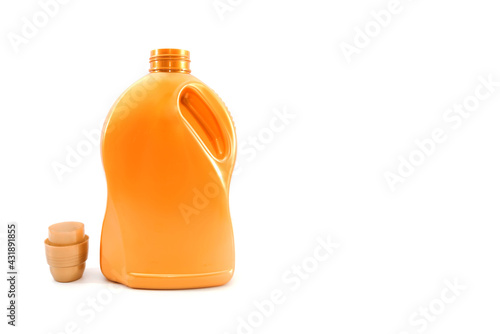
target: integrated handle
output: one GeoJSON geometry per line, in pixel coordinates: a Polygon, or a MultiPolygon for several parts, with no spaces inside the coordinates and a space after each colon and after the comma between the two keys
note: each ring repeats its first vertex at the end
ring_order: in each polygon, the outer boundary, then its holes
{"type": "Polygon", "coordinates": [[[227,168],[229,163],[233,165],[236,151],[236,144],[234,124],[229,113],[224,104],[216,94],[209,88],[202,84],[192,83],[185,86],[182,90],[179,97],[179,108],[182,116],[201,142],[205,149],[216,162],[231,174],[233,168],[227,168]]]}

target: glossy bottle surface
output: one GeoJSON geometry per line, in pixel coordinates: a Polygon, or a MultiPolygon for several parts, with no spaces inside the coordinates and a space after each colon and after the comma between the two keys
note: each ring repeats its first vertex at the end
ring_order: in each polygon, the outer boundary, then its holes
{"type": "Polygon", "coordinates": [[[101,270],[108,279],[134,288],[155,289],[181,289],[222,285],[230,280],[234,271],[234,249],[233,234],[228,202],[230,181],[236,154],[236,140],[233,122],[224,104],[214,92],[189,72],[189,52],[173,49],[152,50],[150,73],[139,80],[125,91],[113,105],[104,125],[101,144],[102,162],[105,170],[108,192],[107,206],[101,236],[101,270]]]}

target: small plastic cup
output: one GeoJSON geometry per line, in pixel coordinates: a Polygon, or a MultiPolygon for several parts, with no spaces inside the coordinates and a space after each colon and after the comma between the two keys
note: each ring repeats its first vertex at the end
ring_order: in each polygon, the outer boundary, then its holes
{"type": "Polygon", "coordinates": [[[59,282],[71,282],[80,279],[84,273],[88,252],[88,245],[89,237],[85,235],[83,223],[75,222],[64,222],[49,226],[49,237],[45,241],[45,247],[47,262],[50,267],[50,271],[54,279],[59,282]]]}

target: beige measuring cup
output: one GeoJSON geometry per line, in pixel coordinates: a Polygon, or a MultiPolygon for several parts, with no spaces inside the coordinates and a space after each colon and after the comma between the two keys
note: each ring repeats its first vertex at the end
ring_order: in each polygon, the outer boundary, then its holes
{"type": "Polygon", "coordinates": [[[83,223],[75,222],[63,222],[49,226],[49,236],[45,241],[45,247],[47,262],[50,267],[50,271],[54,279],[59,282],[71,282],[77,280],[82,277],[85,267],[88,254],[88,242],[89,238],[85,233],[83,223]]]}

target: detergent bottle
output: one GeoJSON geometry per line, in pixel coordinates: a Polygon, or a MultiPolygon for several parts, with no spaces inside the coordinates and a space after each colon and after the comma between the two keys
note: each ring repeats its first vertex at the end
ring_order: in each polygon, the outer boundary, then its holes
{"type": "Polygon", "coordinates": [[[190,74],[190,55],[188,51],[177,49],[158,49],[151,52],[149,73],[128,88],[113,105],[104,124],[101,141],[101,152],[108,190],[107,205],[102,228],[100,258],[101,270],[106,278],[133,288],[150,289],[176,289],[195,288],[224,285],[232,278],[234,270],[234,241],[228,201],[230,181],[235,162],[236,148],[235,128],[231,117],[224,104],[214,91],[190,74]]]}

